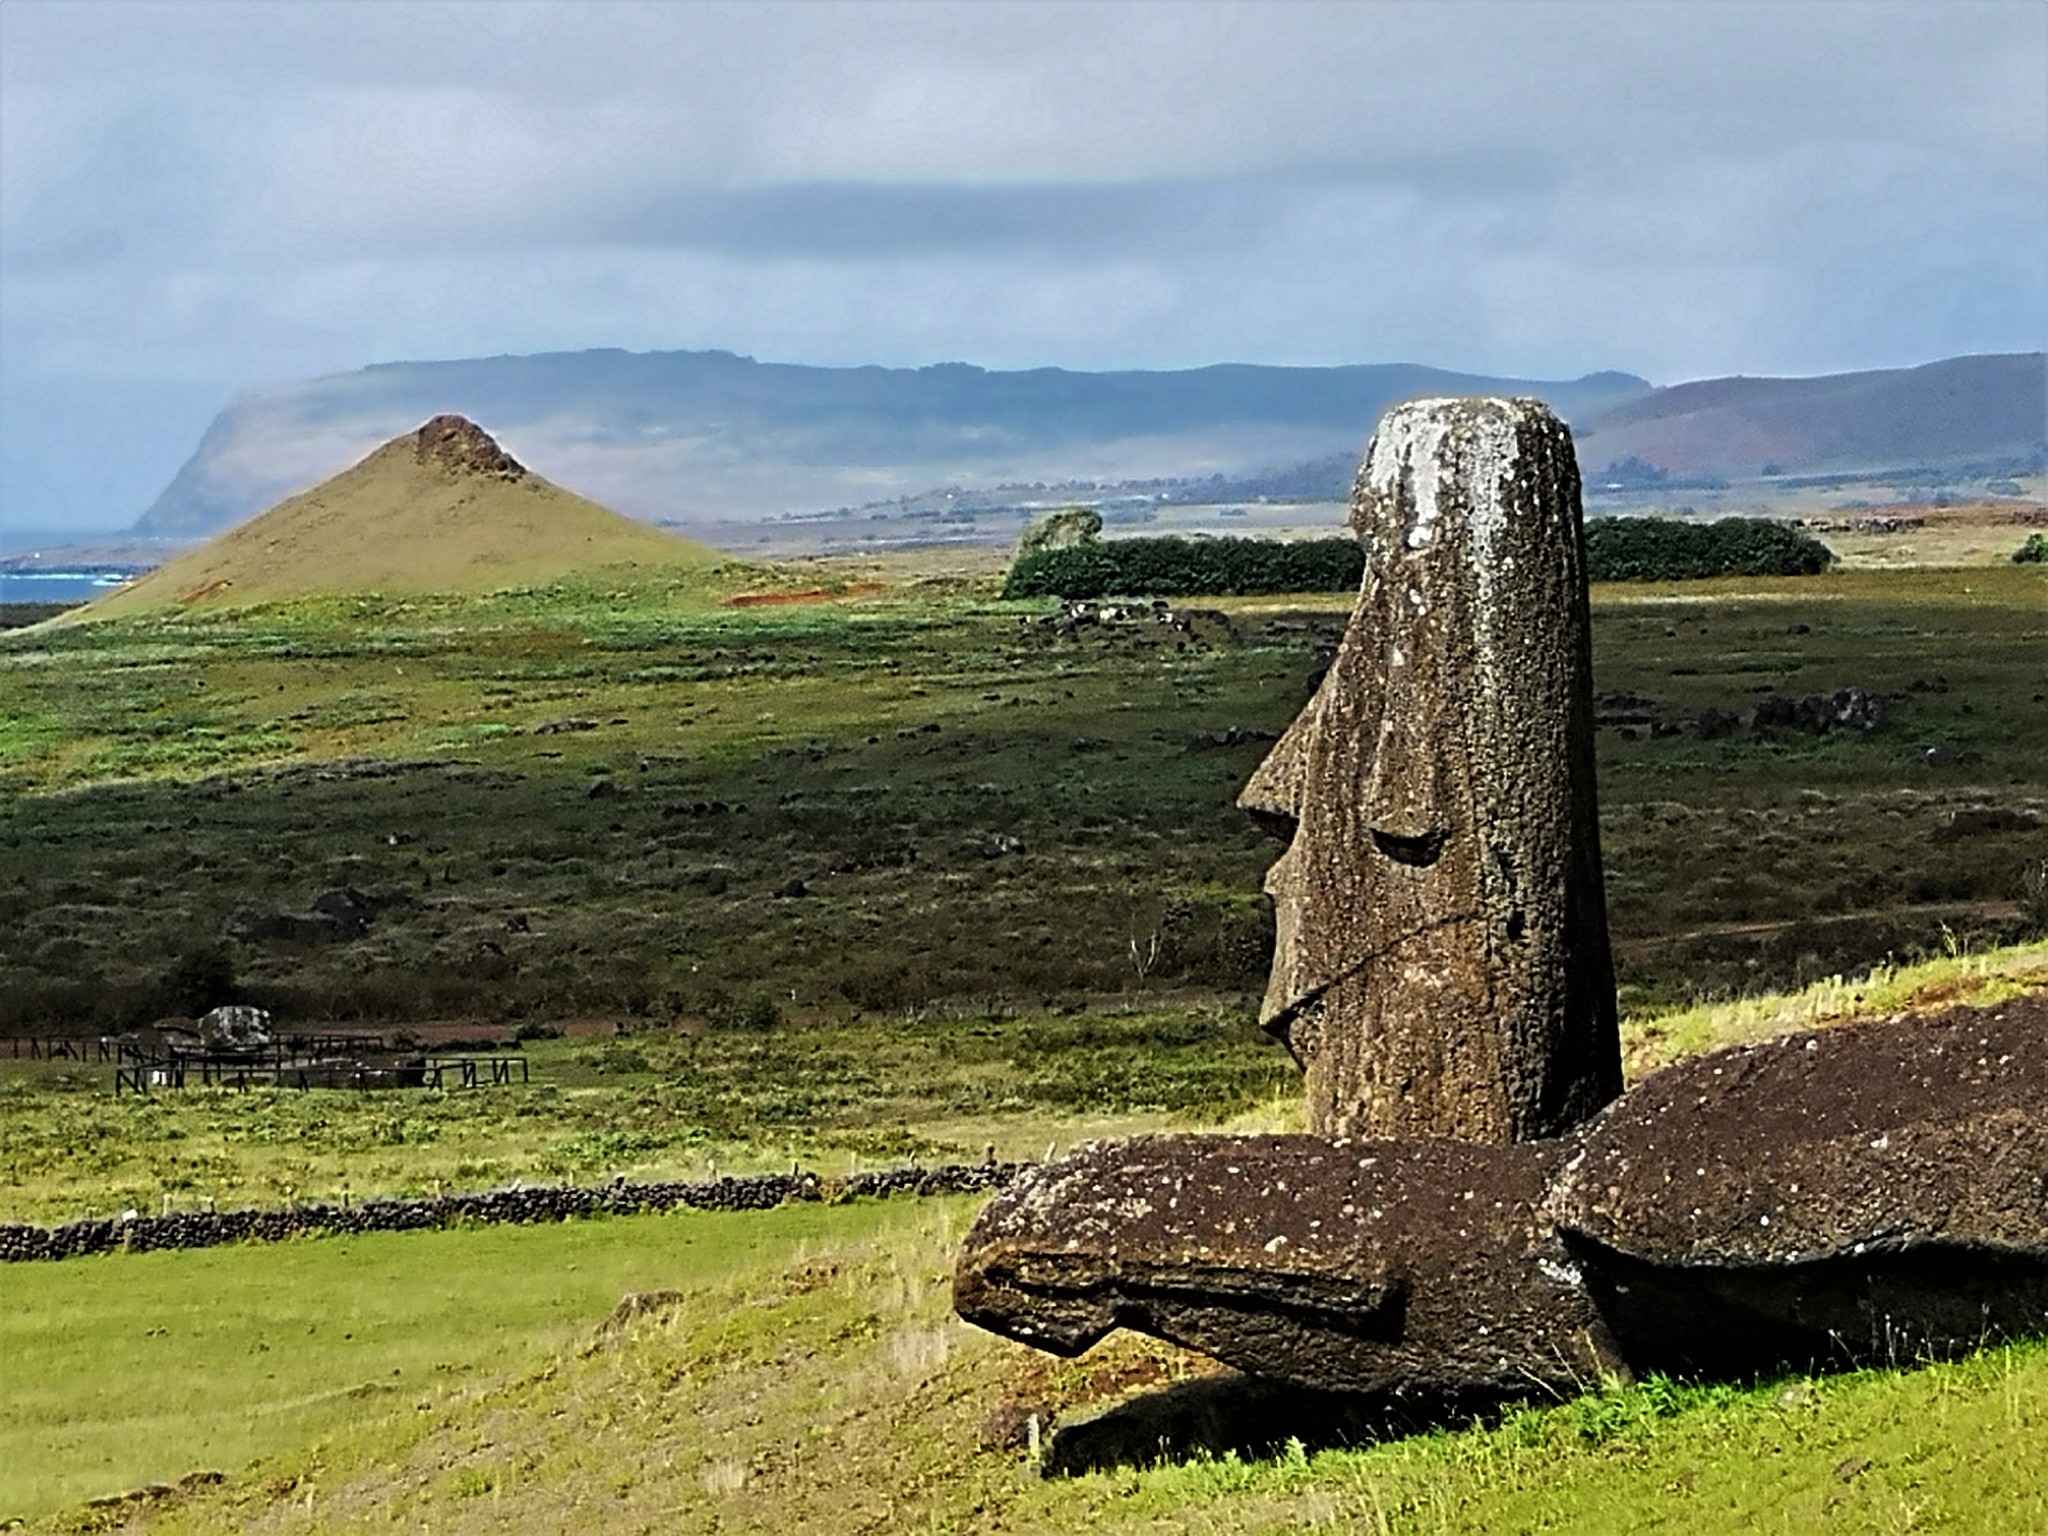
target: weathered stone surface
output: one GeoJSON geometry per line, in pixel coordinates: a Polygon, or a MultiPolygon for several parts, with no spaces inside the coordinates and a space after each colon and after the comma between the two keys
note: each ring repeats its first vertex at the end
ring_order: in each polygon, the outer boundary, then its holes
{"type": "Polygon", "coordinates": [[[1089,1148],[1030,1173],[989,1206],[970,1235],[955,1276],[955,1309],[970,1322],[1058,1354],[1076,1355],[1114,1328],[1126,1327],[1184,1344],[1250,1373],[1313,1386],[1361,1390],[1578,1389],[1619,1363],[1541,1203],[1564,1150],[1555,1144],[1480,1146],[1441,1141],[1355,1142],[1291,1137],[1157,1137],[1089,1148]]]}
{"type": "Polygon", "coordinates": [[[1587,608],[1577,472],[1569,430],[1537,400],[1424,400],[1395,408],[1380,424],[1358,475],[1350,519],[1366,550],[1366,575],[1349,627],[1318,692],[1249,783],[1239,803],[1292,840],[1266,880],[1277,907],[1278,943],[1261,1019],[1305,1067],[1311,1128],[1324,1136],[1438,1136],[1499,1143],[1555,1135],[1586,1118],[1620,1090],[1620,1064],[1596,816],[1587,608]]]}
{"type": "Polygon", "coordinates": [[[225,1005],[213,1009],[198,1021],[198,1031],[203,1046],[216,1051],[255,1050],[270,1045],[272,1038],[272,1016],[268,1011],[248,1005],[225,1005]]]}
{"type": "Polygon", "coordinates": [[[1733,1373],[1788,1359],[1882,1360],[1954,1353],[1991,1336],[2048,1329],[2048,998],[1988,1009],[1823,1030],[1697,1058],[1649,1077],[1583,1131],[1548,1204],[1635,1367],[1733,1373]]]}
{"type": "Polygon", "coordinates": [[[955,1274],[955,1306],[967,1320],[1057,1353],[1075,1354],[1119,1325],[1171,1339],[1256,1375],[1317,1388],[1438,1393],[1572,1391],[1610,1372],[1665,1370],[1708,1375],[1902,1360],[1954,1353],[1996,1336],[2048,1332],[2048,997],[1986,1010],[1841,1028],[1713,1054],[1652,1076],[1569,1137],[1495,1147],[1432,1140],[1164,1137],[1090,1148],[1026,1175],[990,1205],[970,1235],[955,1274]]]}
{"type": "Polygon", "coordinates": [[[450,475],[492,475],[509,482],[525,478],[526,469],[502,449],[490,435],[462,416],[446,413],[429,419],[414,433],[415,457],[422,464],[434,464],[450,475]]]}

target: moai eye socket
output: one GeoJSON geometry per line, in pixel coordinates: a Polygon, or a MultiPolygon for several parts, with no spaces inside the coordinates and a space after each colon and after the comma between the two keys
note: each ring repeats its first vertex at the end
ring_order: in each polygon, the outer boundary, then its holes
{"type": "Polygon", "coordinates": [[[1373,827],[1371,831],[1372,841],[1380,853],[1397,863],[1412,867],[1427,867],[1435,863],[1442,852],[1447,834],[1443,829],[1431,829],[1419,834],[1405,835],[1373,827]]]}

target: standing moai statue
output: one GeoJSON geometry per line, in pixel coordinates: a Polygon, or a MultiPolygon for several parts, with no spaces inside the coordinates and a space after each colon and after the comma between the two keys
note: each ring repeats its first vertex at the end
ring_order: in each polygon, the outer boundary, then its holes
{"type": "Polygon", "coordinates": [[[955,1266],[954,1308],[971,1323],[1065,1356],[1124,1326],[1204,1351],[1244,1372],[1313,1387],[1460,1403],[1460,1395],[1564,1394],[1608,1375],[1650,1370],[1730,1376],[1965,1349],[1988,1337],[2041,1333],[2048,1318],[2048,1004],[1836,1028],[1697,1058],[1646,1079],[1619,1102],[1619,1053],[1595,814],[1587,602],[1573,446],[1565,425],[1532,400],[1425,400],[1389,412],[1367,452],[1351,511],[1367,560],[1358,604],[1326,680],[1240,798],[1292,838],[1266,881],[1278,907],[1278,943],[1263,1019],[1306,1068],[1312,1135],[1170,1136],[1094,1145],[1027,1171],[982,1211],[955,1266]]]}
{"type": "Polygon", "coordinates": [[[1325,681],[1243,791],[1239,804],[1292,839],[1265,882],[1277,908],[1277,946],[1261,1019],[1305,1068],[1310,1130],[1324,1136],[1439,1137],[1494,1144],[1554,1136],[1584,1120],[1621,1091],[1620,1054],[1597,825],[1587,598],[1578,474],[1568,427],[1535,399],[1428,399],[1395,407],[1379,424],[1357,477],[1349,517],[1367,555],[1360,597],[1325,681]]]}

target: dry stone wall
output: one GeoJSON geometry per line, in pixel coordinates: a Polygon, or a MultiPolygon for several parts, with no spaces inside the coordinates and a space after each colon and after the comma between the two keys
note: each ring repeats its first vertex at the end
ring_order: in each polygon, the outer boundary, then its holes
{"type": "Polygon", "coordinates": [[[350,1205],[314,1203],[283,1208],[180,1212],[80,1220],[53,1227],[24,1224],[0,1225],[0,1262],[57,1260],[110,1252],[208,1248],[237,1242],[277,1241],[300,1236],[434,1229],[469,1223],[540,1223],[603,1215],[627,1215],[686,1209],[713,1211],[764,1210],[791,1203],[838,1198],[913,1196],[992,1192],[1008,1186],[1026,1165],[1006,1161],[869,1171],[834,1180],[808,1170],[692,1181],[618,1181],[596,1186],[534,1186],[403,1199],[374,1199],[350,1205]]]}

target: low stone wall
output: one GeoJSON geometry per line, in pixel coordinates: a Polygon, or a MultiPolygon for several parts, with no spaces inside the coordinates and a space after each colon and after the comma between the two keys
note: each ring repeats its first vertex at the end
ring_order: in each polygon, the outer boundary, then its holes
{"type": "Polygon", "coordinates": [[[880,1170],[831,1179],[803,1169],[783,1174],[720,1177],[696,1182],[618,1180],[599,1186],[535,1186],[410,1198],[373,1199],[350,1205],[316,1203],[285,1208],[173,1213],[79,1220],[56,1227],[0,1224],[0,1262],[55,1260],[121,1250],[197,1249],[244,1241],[274,1241],[304,1235],[430,1229],[465,1223],[536,1223],[599,1215],[624,1215],[681,1209],[723,1211],[762,1210],[793,1202],[858,1197],[920,1196],[988,1192],[1007,1186],[1027,1164],[989,1162],[880,1170]]]}

